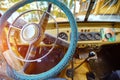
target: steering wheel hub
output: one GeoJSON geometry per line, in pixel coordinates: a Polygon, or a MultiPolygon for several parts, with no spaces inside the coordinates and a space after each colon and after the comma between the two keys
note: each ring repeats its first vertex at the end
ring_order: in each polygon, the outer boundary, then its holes
{"type": "Polygon", "coordinates": [[[22,39],[25,41],[29,42],[33,41],[39,37],[40,33],[39,30],[40,32],[39,27],[38,25],[34,23],[31,23],[26,25],[22,28],[21,33],[22,34],[20,34],[22,39]]]}

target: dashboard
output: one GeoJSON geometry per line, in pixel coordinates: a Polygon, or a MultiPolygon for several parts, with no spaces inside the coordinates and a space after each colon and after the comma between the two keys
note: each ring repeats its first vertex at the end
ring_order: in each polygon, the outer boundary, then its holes
{"type": "MultiPolygon", "coordinates": [[[[78,32],[78,37],[77,48],[98,48],[103,45],[111,44],[120,43],[120,37],[119,39],[120,33],[120,23],[110,22],[77,22],[78,32]]],[[[64,40],[65,43],[62,44],[65,45],[69,46],[70,42],[71,34],[72,29],[71,31],[70,25],[68,21],[64,21],[62,22],[57,22],[58,29],[57,27],[56,29],[56,23],[52,22],[49,22],[46,28],[45,34],[46,33],[50,34],[55,37],[53,38],[57,37],[63,40],[64,40]]],[[[46,37],[45,39],[44,37],[43,44],[48,45],[50,45],[54,43],[55,39],[52,39],[48,37],[46,37]]],[[[25,23],[23,20],[19,20],[21,21],[17,21],[13,26],[21,28],[25,23]],[[20,22],[20,24],[15,24],[19,22],[20,22]]],[[[61,44],[61,40],[60,39],[59,44],[61,44]]],[[[16,33],[18,36],[19,34],[18,32],[18,34],[16,33]]],[[[20,40],[18,37],[16,38],[20,40]]]]}
{"type": "MultiPolygon", "coordinates": [[[[120,41],[119,37],[120,35],[120,24],[118,23],[114,23],[110,22],[112,23],[101,22],[97,23],[98,22],[89,22],[87,23],[83,22],[79,22],[77,23],[78,27],[78,40],[77,47],[80,48],[84,48],[89,47],[96,48],[102,46],[102,45],[111,44],[119,43],[120,41]]],[[[62,22],[58,23],[59,30],[59,34],[56,34],[54,27],[55,28],[54,24],[52,24],[52,23],[48,25],[49,30],[48,28],[47,31],[47,32],[51,33],[55,35],[59,35],[57,36],[65,40],[69,43],[70,43],[70,41],[71,29],[69,24],[68,22],[60,23],[62,22]]]]}

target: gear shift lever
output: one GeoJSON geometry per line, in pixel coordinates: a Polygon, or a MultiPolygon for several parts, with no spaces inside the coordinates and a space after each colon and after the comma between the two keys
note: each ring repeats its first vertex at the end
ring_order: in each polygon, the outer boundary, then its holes
{"type": "Polygon", "coordinates": [[[66,75],[71,78],[73,77],[73,75],[74,71],[78,68],[90,58],[95,56],[97,54],[93,51],[89,52],[89,55],[88,56],[84,61],[74,68],[71,68],[66,71],[66,75]]]}

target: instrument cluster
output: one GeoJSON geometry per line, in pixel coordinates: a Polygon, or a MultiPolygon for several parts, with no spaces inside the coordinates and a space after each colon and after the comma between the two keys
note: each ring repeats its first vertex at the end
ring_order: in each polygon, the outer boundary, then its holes
{"type": "MultiPolygon", "coordinates": [[[[113,26],[113,23],[101,23],[103,24],[99,23],[78,23],[78,42],[77,47],[80,48],[87,48],[85,47],[90,48],[98,48],[103,45],[109,44],[113,44],[118,43],[120,42],[119,35],[120,37],[120,29],[118,24],[114,24],[113,26]]],[[[60,25],[61,29],[60,27],[60,34],[59,32],[58,37],[65,40],[70,43],[71,37],[71,31],[69,27],[71,27],[67,24],[63,24],[65,25],[60,25]]]]}
{"type": "Polygon", "coordinates": [[[78,41],[88,41],[101,40],[101,36],[100,32],[78,32],[78,41]]]}
{"type": "MultiPolygon", "coordinates": [[[[105,44],[119,43],[120,41],[120,37],[119,39],[120,33],[120,24],[118,23],[96,23],[92,22],[88,23],[83,23],[79,22],[77,23],[78,27],[78,42],[77,47],[80,48],[91,47],[95,47],[95,48],[105,44]]],[[[70,44],[71,36],[71,31],[72,31],[70,27],[69,22],[61,22],[63,23],[58,23],[59,29],[59,33],[56,32],[56,27],[54,23],[50,23],[48,24],[46,32],[52,35],[53,35],[54,39],[55,38],[57,37],[60,38],[66,42],[68,43],[66,44],[70,44]]],[[[43,43],[49,45],[53,44],[55,41],[56,40],[48,37],[46,37],[45,39],[44,37],[43,43]]]]}

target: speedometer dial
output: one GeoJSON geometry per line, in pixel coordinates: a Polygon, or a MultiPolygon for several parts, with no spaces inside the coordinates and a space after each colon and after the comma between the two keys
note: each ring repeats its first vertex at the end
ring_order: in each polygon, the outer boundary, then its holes
{"type": "Polygon", "coordinates": [[[101,37],[100,33],[95,33],[94,36],[95,40],[100,40],[101,38],[101,37]]]}
{"type": "Polygon", "coordinates": [[[93,39],[93,35],[90,33],[89,32],[86,36],[88,40],[92,40],[93,39]]]}
{"type": "Polygon", "coordinates": [[[58,35],[59,38],[66,40],[68,40],[68,35],[64,32],[60,32],[58,35]]]}
{"type": "Polygon", "coordinates": [[[86,40],[87,39],[85,33],[81,33],[79,36],[79,39],[82,40],[86,40]]]}

